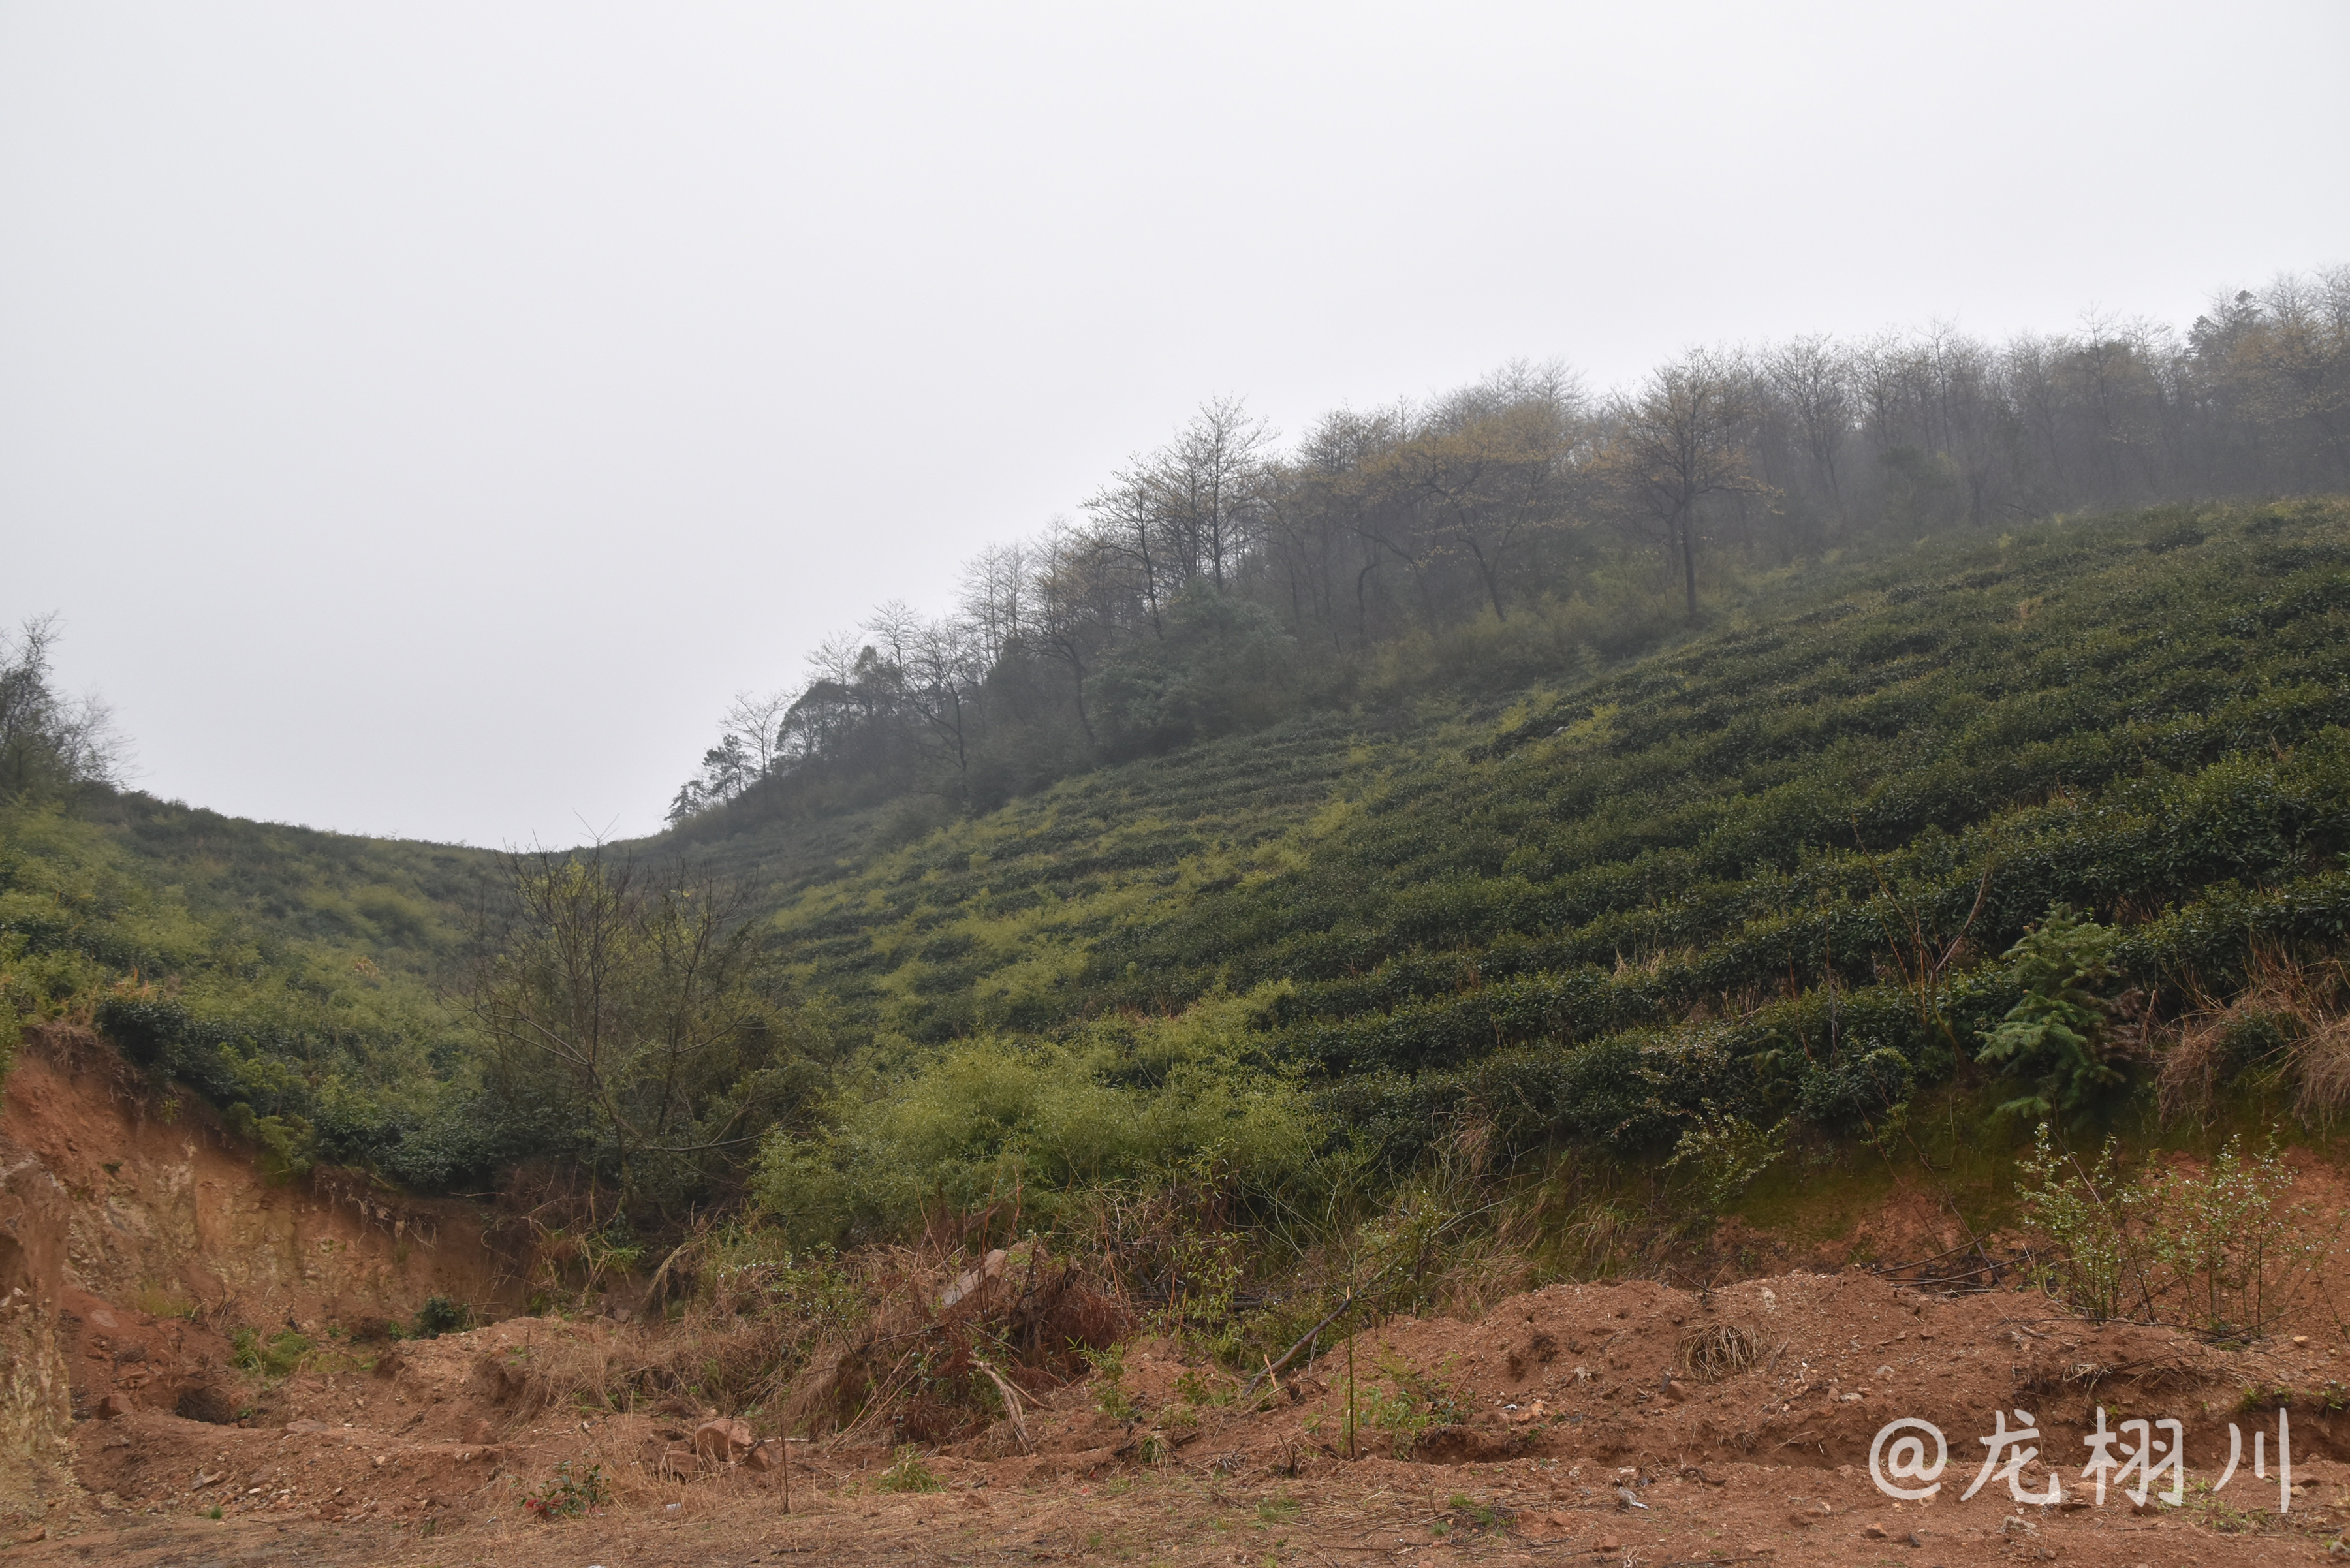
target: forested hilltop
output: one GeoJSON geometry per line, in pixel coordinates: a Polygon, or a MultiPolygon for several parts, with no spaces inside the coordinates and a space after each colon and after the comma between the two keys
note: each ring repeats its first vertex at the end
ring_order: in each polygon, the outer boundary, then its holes
{"type": "Polygon", "coordinates": [[[972,557],[960,604],[931,616],[895,600],[813,650],[802,685],[739,700],[670,815],[698,836],[714,809],[796,816],[913,793],[948,813],[989,807],[1071,773],[1305,713],[1393,702],[1416,694],[1498,693],[1603,669],[1739,604],[1760,578],[1844,552],[2007,528],[2055,514],[2194,498],[2313,493],[2350,487],[2350,268],[2220,297],[2186,329],[2093,317],[2079,332],[1990,343],[1948,329],[1684,352],[1628,390],[1596,396],[1563,367],[1518,364],[1447,395],[1327,415],[1285,447],[1235,399],[1212,400],[1170,441],[1107,475],[1078,519],[972,557]]]}
{"type": "Polygon", "coordinates": [[[412,1190],[475,1193],[526,1217],[578,1286],[724,1214],[795,1256],[931,1231],[1082,1235],[1163,1279],[1201,1261],[1262,1277],[1440,1221],[1453,1238],[1539,1213],[1565,1267],[1596,1268],[1838,1170],[1999,1168],[1968,1201],[2006,1202],[2007,1160],[2033,1133],[2209,1142],[2249,1126],[2318,1137],[2350,1096],[2342,959],[2350,898],[2350,503],[2333,494],[2043,512],[2044,498],[2345,483],[2328,385],[2291,368],[2345,363],[2340,278],[2232,303],[2176,347],[2142,334],[2101,427],[2080,400],[2032,447],[2029,389],[2080,389],[2102,350],[1898,344],[1678,361],[1637,399],[1588,403],[1559,377],[1517,371],[1451,400],[1340,426],[1384,432],[1349,456],[1270,462],[1229,406],[1117,481],[1084,527],[982,559],[968,607],[933,623],[892,610],[835,672],[754,714],[764,755],[690,788],[671,832],[640,844],[503,855],[239,822],[120,788],[100,719],[49,695],[45,627],[7,649],[0,740],[16,770],[0,811],[0,996],[24,1025],[94,1030],[147,1074],[161,1103],[202,1095],[284,1179],[341,1165],[412,1190]],[[1851,393],[1829,447],[1788,442],[1784,386],[1813,353],[1851,393]],[[1930,409],[1931,446],[1869,444],[1930,409]]]}

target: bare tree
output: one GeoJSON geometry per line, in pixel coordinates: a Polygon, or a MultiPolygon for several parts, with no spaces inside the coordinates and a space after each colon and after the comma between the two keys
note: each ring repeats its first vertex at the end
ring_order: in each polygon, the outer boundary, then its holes
{"type": "Polygon", "coordinates": [[[1846,356],[1825,337],[1798,337],[1770,353],[1764,363],[1773,388],[1789,411],[1812,469],[1825,490],[1839,517],[1847,515],[1840,472],[1843,452],[1854,432],[1856,422],[1846,356]]]}
{"type": "Polygon", "coordinates": [[[1202,405],[1174,444],[1163,452],[1156,468],[1160,495],[1173,535],[1181,540],[1186,576],[1199,575],[1201,566],[1219,590],[1226,587],[1250,542],[1250,528],[1262,509],[1262,493],[1274,432],[1264,421],[1249,415],[1241,399],[1222,396],[1202,405]]]}
{"type": "Polygon", "coordinates": [[[791,691],[776,691],[763,694],[737,692],[722,725],[722,735],[737,740],[754,777],[766,777],[774,769],[781,754],[781,721],[799,694],[791,691]]]}
{"type": "MultiPolygon", "coordinates": [[[[1039,579],[1041,612],[1037,623],[1038,643],[1066,668],[1075,716],[1089,742],[1096,734],[1085,701],[1085,689],[1093,659],[1110,644],[1116,634],[1118,586],[1113,575],[1114,550],[1076,530],[1063,527],[1049,534],[1039,579]]],[[[1155,599],[1150,603],[1154,635],[1162,634],[1155,599]]]]}
{"type": "MultiPolygon", "coordinates": [[[[1161,582],[1167,574],[1159,535],[1163,524],[1159,478],[1149,459],[1136,459],[1083,504],[1097,526],[1087,544],[1090,554],[1123,559],[1136,574],[1141,598],[1154,636],[1164,637],[1161,582]]],[[[1048,550],[1046,562],[1040,567],[1039,583],[1055,582],[1074,557],[1066,547],[1073,536],[1056,522],[1055,541],[1060,548],[1048,550]]]]}
{"type": "Polygon", "coordinates": [[[953,770],[957,796],[966,806],[970,799],[970,774],[974,731],[982,716],[983,681],[992,659],[972,625],[960,618],[950,616],[922,624],[908,644],[902,677],[908,705],[920,720],[933,746],[953,770]]]}
{"type": "Polygon", "coordinates": [[[51,681],[50,651],[57,638],[55,614],[28,618],[13,638],[0,630],[0,795],[88,785],[119,786],[130,775],[128,746],[117,731],[111,711],[92,694],[75,701],[57,694],[51,681]]]}
{"type": "Polygon", "coordinates": [[[872,636],[876,648],[887,663],[903,671],[926,625],[924,618],[902,599],[892,598],[877,607],[860,628],[872,636]]]}
{"type": "Polygon", "coordinates": [[[1471,556],[1498,622],[1508,619],[1500,583],[1508,551],[1526,535],[1565,522],[1578,476],[1571,460],[1578,434],[1580,389],[1562,366],[1517,364],[1437,405],[1424,419],[1422,431],[1394,447],[1383,461],[1399,470],[1408,490],[1422,505],[1424,532],[1436,553],[1464,551],[1471,556]]]}
{"type": "Polygon", "coordinates": [[[1029,608],[1032,545],[1017,540],[1009,545],[985,546],[962,570],[962,616],[973,626],[991,657],[1000,657],[1005,649],[1021,641],[1029,608]]]}
{"type": "Polygon", "coordinates": [[[713,877],[679,868],[660,876],[598,845],[576,852],[518,852],[506,857],[507,912],[500,929],[484,934],[485,953],[468,981],[472,1011],[490,1036],[496,1065],[512,1092],[545,1096],[567,1107],[588,1136],[587,1157],[629,1186],[672,1190],[703,1156],[749,1144],[764,1129],[744,1124],[750,1101],[726,1095],[772,1036],[775,1008],[754,984],[753,929],[738,896],[713,877]]]}
{"type": "Polygon", "coordinates": [[[2221,351],[2212,356],[2214,378],[2229,387],[2237,408],[2268,431],[2304,437],[2312,477],[2334,483],[2350,478],[2350,265],[2308,276],[2282,275],[2257,296],[2240,295],[2236,330],[2214,340],[2221,351]]]}
{"type": "Polygon", "coordinates": [[[1290,581],[1293,609],[1303,629],[1304,605],[1310,598],[1330,623],[1333,639],[1336,640],[1341,576],[1355,607],[1357,640],[1367,645],[1370,637],[1367,586],[1388,552],[1364,525],[1366,511],[1373,504],[1367,477],[1376,462],[1407,435],[1410,423],[1409,409],[1401,406],[1364,415],[1344,409],[1325,417],[1307,435],[1295,457],[1268,486],[1268,534],[1290,581]]]}
{"type": "Polygon", "coordinates": [[[865,639],[852,632],[835,632],[827,636],[806,656],[805,662],[811,672],[811,681],[827,680],[844,686],[856,680],[858,669],[868,651],[865,639]]]}
{"type": "Polygon", "coordinates": [[[1611,466],[1619,492],[1636,510],[1660,524],[1669,549],[1678,553],[1682,567],[1688,616],[1694,620],[1698,613],[1695,559],[1700,535],[1700,506],[1710,497],[1721,494],[1760,494],[1766,489],[1751,474],[1749,456],[1742,438],[1749,417],[1744,377],[1733,362],[1715,352],[1699,348],[1656,369],[1639,393],[1617,405],[1611,466]]]}
{"type": "Polygon", "coordinates": [[[1604,509],[1661,543],[1694,618],[1700,552],[1792,564],[1844,533],[1925,530],[2159,495],[2239,494],[2320,488],[2350,480],[2350,268],[2219,299],[2182,339],[2147,325],[2090,322],[2075,333],[1991,344],[1940,324],[1849,346],[1811,337],[1742,357],[1703,348],[1680,356],[1595,413],[1562,373],[1522,365],[1429,402],[1326,416],[1284,457],[1238,399],[1211,400],[1163,447],[1131,457],[1087,504],[1084,527],[1055,522],[1042,538],[989,548],[967,566],[951,626],[892,603],[858,632],[829,639],[811,655],[809,681],[776,712],[777,697],[740,699],[679,808],[700,809],[747,779],[813,767],[831,776],[910,781],[941,756],[964,778],[974,754],[1003,763],[1003,777],[1039,777],[1096,753],[1094,701],[1104,676],[1162,662],[1134,649],[1145,639],[1180,641],[1170,607],[1193,580],[1264,609],[1280,608],[1305,657],[1340,660],[1414,623],[1431,632],[1481,613],[1511,621],[1596,559],[1572,525],[1604,509]]]}

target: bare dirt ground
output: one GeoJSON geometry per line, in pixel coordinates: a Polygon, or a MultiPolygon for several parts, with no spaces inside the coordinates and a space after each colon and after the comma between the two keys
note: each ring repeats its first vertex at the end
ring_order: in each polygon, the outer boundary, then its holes
{"type": "Polygon", "coordinates": [[[1007,1420],[899,1471],[887,1444],[792,1444],[789,1469],[676,1459],[703,1412],[588,1417],[557,1407],[525,1415],[526,1369],[556,1357],[624,1354],[628,1328],[526,1318],[400,1347],[372,1370],[291,1378],[240,1427],[193,1420],[126,1398],[117,1415],[76,1425],[76,1472],[87,1495],[13,1526],[8,1558],[30,1563],[195,1563],[673,1564],[723,1568],[809,1557],[858,1562],[1877,1563],[2264,1563],[2328,1557],[2350,1519],[2350,1348],[2326,1334],[2223,1350],[2165,1330],[2082,1323],[2020,1292],[1942,1297],[1853,1272],[1779,1274],[1700,1294],[1647,1283],[1560,1285],[1508,1299],[1476,1322],[1399,1319],[1328,1347],[1243,1403],[1232,1380],[1149,1343],[1130,1349],[1120,1375],[1034,1390],[1021,1432],[1007,1420]],[[2183,1503],[2136,1506],[2112,1477],[2102,1505],[2081,1472],[2099,1408],[2108,1424],[2175,1418],[2184,1439],[2183,1503]],[[1872,1438],[1902,1416],[1940,1428],[1950,1454],[1939,1496],[1898,1503],[1871,1483],[1872,1438]],[[1996,1410],[2012,1428],[2035,1419],[2040,1457],[1960,1500],[1981,1465],[1996,1410]],[[607,1494],[582,1517],[541,1519],[525,1501],[554,1491],[600,1465],[607,1494]],[[2233,1426],[2242,1458],[2219,1492],[2233,1426]],[[2281,1435],[2291,1441],[2290,1485],[2278,1465],[2281,1435]]]}

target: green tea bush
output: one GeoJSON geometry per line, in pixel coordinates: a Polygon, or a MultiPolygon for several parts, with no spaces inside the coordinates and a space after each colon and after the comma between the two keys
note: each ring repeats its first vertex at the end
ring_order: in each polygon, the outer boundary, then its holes
{"type": "Polygon", "coordinates": [[[257,1116],[249,1104],[240,1102],[230,1106],[222,1118],[230,1132],[255,1146],[259,1164],[271,1181],[284,1182],[307,1173],[316,1162],[317,1143],[315,1127],[306,1118],[296,1115],[257,1116]]]}

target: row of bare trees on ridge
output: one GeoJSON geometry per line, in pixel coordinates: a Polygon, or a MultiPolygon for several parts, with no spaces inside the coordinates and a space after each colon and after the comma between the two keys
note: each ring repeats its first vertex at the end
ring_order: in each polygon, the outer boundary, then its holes
{"type": "Polygon", "coordinates": [[[1301,700],[1343,693],[1378,651],[1482,626],[1491,633],[1614,595],[1693,621],[1717,573],[1783,565],[1874,535],[1907,539],[2079,510],[2194,497],[2293,493],[2350,486],[2350,266],[2220,297],[2187,330],[2092,317],[2077,332],[1991,343],[1941,326],[1851,344],[1816,337],[1749,348],[1686,350],[1627,391],[1595,397],[1563,366],[1516,363],[1473,385],[1420,401],[1327,414],[1288,448],[1236,398],[1211,400],[1169,443],[1129,461],[1070,519],[972,557],[955,609],[928,617],[898,601],[814,650],[800,688],[737,701],[701,769],[671,803],[676,824],[771,784],[797,780],[809,798],[859,798],[922,784],[960,805],[997,798],[1085,763],[1243,724],[1301,700]]]}

